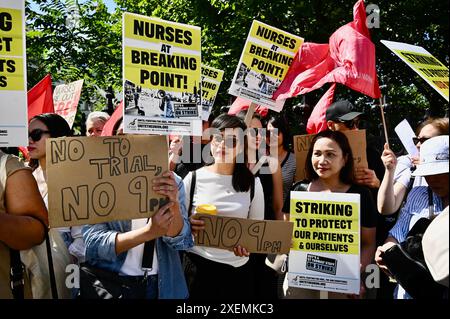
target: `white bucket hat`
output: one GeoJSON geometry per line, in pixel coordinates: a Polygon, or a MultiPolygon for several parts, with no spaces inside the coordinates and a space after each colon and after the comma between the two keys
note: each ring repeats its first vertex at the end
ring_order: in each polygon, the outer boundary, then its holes
{"type": "Polygon", "coordinates": [[[413,176],[422,176],[435,175],[440,174],[449,173],[449,135],[441,135],[429,139],[422,144],[420,148],[420,163],[417,167],[417,169],[413,172],[413,176]]]}

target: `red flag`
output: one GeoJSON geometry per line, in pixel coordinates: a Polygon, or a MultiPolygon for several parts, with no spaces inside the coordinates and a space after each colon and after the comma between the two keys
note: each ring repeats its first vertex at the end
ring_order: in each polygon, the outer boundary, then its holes
{"type": "Polygon", "coordinates": [[[313,91],[330,82],[340,83],[373,98],[379,98],[381,94],[379,88],[375,65],[375,47],[370,39],[369,32],[365,24],[366,20],[366,14],[363,0],[359,0],[353,7],[354,21],[343,26],[333,33],[329,40],[329,45],[323,45],[304,43],[299,51],[298,57],[295,58],[285,79],[273,96],[277,100],[284,99],[313,91]],[[328,46],[328,54],[323,53],[328,46]],[[302,71],[306,66],[311,68],[302,71]]]}
{"type": "Polygon", "coordinates": [[[120,120],[122,120],[123,114],[123,101],[121,101],[119,105],[118,105],[113,113],[109,119],[105,124],[103,128],[101,136],[112,136],[114,132],[113,131],[115,127],[120,120]]]}
{"type": "Polygon", "coordinates": [[[37,115],[45,113],[54,113],[53,99],[52,92],[52,81],[51,76],[52,75],[48,74],[32,88],[27,92],[28,100],[28,120],[37,115]]]}
{"type": "Polygon", "coordinates": [[[327,129],[326,112],[329,106],[333,103],[336,84],[334,82],[331,86],[323,96],[318,102],[314,108],[308,120],[307,125],[307,130],[308,134],[316,134],[327,129]]]}
{"type": "MultiPolygon", "coordinates": [[[[243,98],[237,97],[231,106],[228,112],[228,114],[233,115],[237,115],[240,111],[248,109],[251,103],[251,101],[243,98]]],[[[264,117],[268,114],[268,108],[260,105],[256,105],[255,112],[260,114],[263,118],[264,117]]]]}

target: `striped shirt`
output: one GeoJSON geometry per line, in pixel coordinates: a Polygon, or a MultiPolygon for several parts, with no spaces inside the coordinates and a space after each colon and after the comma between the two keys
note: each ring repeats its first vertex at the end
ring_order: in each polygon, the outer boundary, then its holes
{"type": "MultiPolygon", "coordinates": [[[[390,231],[389,235],[395,238],[400,243],[404,241],[409,231],[414,225],[418,219],[424,217],[428,218],[429,214],[428,192],[425,186],[412,187],[407,197],[406,203],[400,212],[397,222],[390,231]]],[[[440,197],[433,193],[433,207],[435,216],[443,210],[443,205],[440,197]]]]}
{"type": "Polygon", "coordinates": [[[283,204],[289,192],[294,182],[294,181],[296,170],[296,159],[294,153],[288,152],[287,156],[286,157],[281,164],[281,170],[283,182],[283,204]]]}

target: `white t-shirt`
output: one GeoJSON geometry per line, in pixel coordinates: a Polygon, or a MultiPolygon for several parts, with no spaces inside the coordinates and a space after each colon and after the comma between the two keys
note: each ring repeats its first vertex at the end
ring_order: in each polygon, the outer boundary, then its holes
{"type": "MultiPolygon", "coordinates": [[[[195,214],[195,209],[197,205],[206,204],[211,204],[216,206],[218,215],[228,217],[245,218],[257,220],[264,220],[264,198],[263,189],[259,178],[255,178],[254,200],[250,203],[250,190],[247,192],[236,192],[232,185],[232,175],[222,175],[211,172],[204,167],[196,171],[196,176],[195,191],[192,205],[193,209],[192,214],[195,214]]],[[[235,267],[239,267],[243,265],[248,261],[248,257],[241,257],[235,256],[233,252],[227,250],[201,246],[195,246],[188,251],[213,261],[231,265],[235,267]]],[[[184,182],[186,193],[186,207],[189,207],[192,172],[185,177],[184,182]]]]}
{"type": "MultiPolygon", "coordinates": [[[[130,276],[142,276],[146,273],[141,267],[144,250],[144,244],[141,244],[127,251],[127,255],[125,261],[120,270],[120,274],[130,276]]],[[[156,242],[155,247],[153,255],[153,259],[152,270],[147,272],[147,275],[154,275],[158,273],[158,265],[156,247],[156,242]]],[[[141,219],[136,219],[132,220],[132,226],[131,230],[135,230],[144,227],[147,223],[147,218],[143,218],[141,219]]],[[[151,223],[151,219],[149,222],[151,223]]]]}

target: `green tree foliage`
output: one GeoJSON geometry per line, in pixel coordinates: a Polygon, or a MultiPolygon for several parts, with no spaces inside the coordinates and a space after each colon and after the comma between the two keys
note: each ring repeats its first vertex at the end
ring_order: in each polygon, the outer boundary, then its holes
{"type": "MultiPolygon", "coordinates": [[[[47,72],[51,72],[54,78],[66,81],[84,78],[87,82],[104,88],[112,84],[116,90],[121,86],[121,23],[122,12],[126,11],[199,26],[202,30],[202,60],[206,64],[226,71],[215,106],[216,114],[221,106],[231,104],[233,98],[227,92],[244,45],[252,20],[256,19],[302,37],[308,42],[327,43],[329,37],[336,29],[353,20],[352,9],[356,0],[305,0],[299,1],[275,0],[115,0],[117,7],[113,14],[109,14],[102,1],[79,1],[80,28],[67,28],[66,21],[69,6],[76,1],[35,0],[43,14],[36,13],[27,5],[28,21],[27,37],[29,68],[29,85],[34,84],[47,72]]],[[[384,39],[423,46],[445,64],[449,62],[448,48],[449,1],[436,0],[408,1],[379,0],[373,3],[379,7],[379,28],[371,28],[371,35],[376,47],[378,76],[389,105],[386,111],[391,136],[395,136],[392,128],[405,116],[413,126],[427,113],[436,116],[443,116],[448,107],[447,102],[405,64],[378,41],[384,39]]],[[[354,101],[357,107],[369,116],[373,133],[378,134],[380,113],[375,101],[339,85],[336,98],[344,97],[354,101]]],[[[295,133],[301,133],[305,128],[299,124],[307,119],[294,112],[292,106],[303,101],[313,107],[328,86],[304,96],[288,100],[284,112],[291,123],[295,133]]],[[[82,98],[96,100],[95,91],[89,83],[82,98]]],[[[101,97],[99,105],[105,102],[101,97]]]]}

